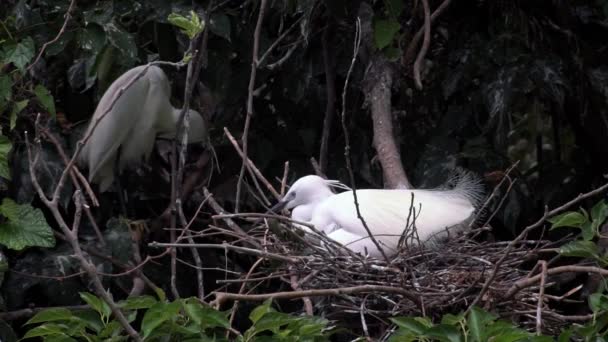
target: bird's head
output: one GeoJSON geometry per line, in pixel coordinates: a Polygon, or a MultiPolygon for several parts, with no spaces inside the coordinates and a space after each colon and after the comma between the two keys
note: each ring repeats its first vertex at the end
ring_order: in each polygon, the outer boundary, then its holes
{"type": "Polygon", "coordinates": [[[201,114],[195,110],[191,109],[189,110],[190,126],[188,137],[188,143],[193,143],[202,142],[207,139],[207,126],[201,114]]]}
{"type": "Polygon", "coordinates": [[[304,205],[323,200],[324,199],[334,194],[331,188],[350,189],[345,185],[335,180],[327,180],[315,175],[308,175],[297,180],[290,188],[286,195],[273,207],[269,210],[277,212],[283,209],[292,209],[300,205],[304,205]]]}

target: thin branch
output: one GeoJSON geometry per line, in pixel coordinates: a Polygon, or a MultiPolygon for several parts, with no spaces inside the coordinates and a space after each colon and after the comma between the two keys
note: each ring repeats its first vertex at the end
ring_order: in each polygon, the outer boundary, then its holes
{"type": "Polygon", "coordinates": [[[542,335],[542,312],[545,287],[547,272],[547,263],[544,259],[538,262],[541,264],[540,285],[538,299],[536,317],[536,332],[538,336],[542,335]]]}
{"type": "Polygon", "coordinates": [[[152,242],[148,244],[148,246],[157,248],[164,247],[188,247],[199,248],[222,249],[228,250],[243,254],[254,255],[260,257],[282,261],[292,263],[298,262],[300,258],[296,257],[291,257],[263,251],[255,249],[244,247],[236,246],[229,244],[225,242],[221,244],[214,244],[196,243],[192,244],[188,243],[166,243],[152,242]]]}
{"type": "MultiPolygon", "coordinates": [[[[335,65],[333,55],[333,53],[330,54],[330,48],[328,45],[328,37],[331,26],[325,29],[322,38],[322,51],[324,64],[326,85],[326,106],[322,132],[319,156],[319,168],[322,174],[327,172],[327,164],[329,140],[333,118],[335,111],[336,94],[335,77],[335,65]]],[[[331,51],[335,51],[332,48],[331,51]]]]}
{"type": "MultiPolygon", "coordinates": [[[[572,200],[566,203],[561,206],[550,211],[546,209],[544,215],[536,222],[526,227],[514,240],[510,241],[506,248],[504,249],[502,257],[497,261],[491,274],[487,279],[478,295],[470,304],[467,310],[467,312],[483,298],[483,297],[496,277],[500,268],[516,244],[525,238],[530,231],[539,227],[549,218],[558,214],[585,199],[601,193],[608,189],[608,182],[600,187],[584,194],[581,194],[572,200]]],[[[511,291],[513,288],[505,294],[505,298],[512,296],[511,291]]],[[[551,274],[551,270],[549,270],[547,274],[551,274]]]]}
{"type": "Polygon", "coordinates": [[[62,26],[56,36],[50,41],[44,43],[38,54],[36,58],[28,67],[25,71],[28,71],[37,63],[48,46],[58,41],[59,39],[64,33],[67,27],[67,25],[71,18],[72,13],[76,3],[76,0],[72,0],[65,14],[65,19],[62,26]]]}
{"type": "Polygon", "coordinates": [[[413,71],[415,83],[418,90],[422,90],[422,85],[420,75],[420,68],[426,54],[428,50],[430,43],[430,35],[431,27],[430,10],[428,0],[422,0],[423,7],[424,13],[424,38],[422,46],[418,54],[415,62],[413,67],[413,71]]]}
{"type": "Polygon", "coordinates": [[[241,191],[243,179],[247,165],[248,141],[248,135],[252,114],[253,116],[253,101],[256,75],[258,66],[259,66],[258,55],[260,40],[261,30],[265,12],[267,0],[261,0],[258,17],[254,33],[254,39],[252,55],[251,70],[248,88],[247,107],[245,123],[241,140],[243,152],[242,163],[237,183],[235,202],[235,212],[239,212],[241,191]]]}
{"type": "Polygon", "coordinates": [[[356,192],[356,187],[353,169],[352,168],[350,154],[350,144],[348,130],[346,123],[346,100],[349,81],[351,75],[356,61],[361,42],[361,23],[360,18],[357,18],[356,27],[355,40],[353,48],[353,56],[347,74],[342,93],[342,100],[341,123],[345,138],[345,142],[344,155],[352,189],[354,202],[357,214],[357,216],[362,223],[371,240],[381,253],[388,264],[389,260],[383,249],[371,232],[367,224],[361,214],[356,192]]]}
{"type": "Polygon", "coordinates": [[[419,295],[402,288],[396,287],[377,285],[362,285],[360,286],[345,287],[329,289],[319,289],[296,291],[268,293],[269,294],[251,294],[247,295],[221,292],[214,292],[216,298],[212,303],[217,308],[221,307],[221,304],[228,300],[255,301],[263,301],[269,299],[297,299],[305,297],[334,296],[355,294],[362,293],[371,293],[375,294],[384,293],[390,293],[402,295],[420,307],[420,302],[419,295]]]}
{"type": "MultiPolygon", "coordinates": [[[[424,27],[419,29],[410,42],[404,55],[402,59],[402,64],[407,65],[413,60],[414,52],[417,47],[420,40],[422,38],[425,31],[424,27]]],[[[451,0],[444,0],[436,10],[434,11],[430,17],[431,24],[450,4],[451,0]]]]}

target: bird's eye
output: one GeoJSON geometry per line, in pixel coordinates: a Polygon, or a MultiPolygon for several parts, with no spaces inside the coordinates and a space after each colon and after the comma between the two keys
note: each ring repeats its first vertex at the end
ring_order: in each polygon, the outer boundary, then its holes
{"type": "Polygon", "coordinates": [[[292,200],[296,197],[296,193],[294,190],[292,193],[291,191],[288,195],[287,201],[288,199],[288,201],[292,200]]]}

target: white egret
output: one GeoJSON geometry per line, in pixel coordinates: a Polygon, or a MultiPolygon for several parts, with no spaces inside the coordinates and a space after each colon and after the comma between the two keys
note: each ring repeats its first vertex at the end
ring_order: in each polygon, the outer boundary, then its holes
{"type": "MultiPolygon", "coordinates": [[[[113,182],[115,174],[115,166],[119,174],[127,166],[133,166],[148,159],[153,148],[156,137],[172,138],[175,134],[177,124],[181,110],[172,106],[170,102],[171,88],[166,74],[158,66],[147,66],[143,65],[130,69],[113,82],[102,97],[84,135],[88,135],[97,120],[107,111],[120,89],[126,86],[146,68],[145,73],[128,87],[115,103],[112,109],[100,121],[94,129],[90,138],[84,146],[79,157],[80,164],[88,167],[90,182],[99,184],[100,193],[106,191],[113,182]]],[[[190,128],[188,136],[188,143],[201,142],[206,138],[206,129],[201,115],[196,110],[190,110],[190,128]]]]}
{"type": "MultiPolygon", "coordinates": [[[[454,186],[451,190],[439,189],[366,189],[356,190],[360,212],[367,226],[386,254],[390,256],[397,253],[399,241],[407,227],[415,227],[419,240],[424,243],[435,241],[447,235],[446,229],[464,229],[472,219],[481,195],[481,184],[469,174],[463,173],[456,177],[454,186]]],[[[324,179],[314,175],[308,175],[297,180],[278,204],[271,210],[292,209],[291,219],[311,224],[318,230],[325,233],[329,237],[355,252],[363,254],[367,252],[371,257],[382,257],[381,253],[370,238],[356,211],[352,190],[336,194],[332,192],[331,187],[345,188],[338,182],[324,179]]]]}

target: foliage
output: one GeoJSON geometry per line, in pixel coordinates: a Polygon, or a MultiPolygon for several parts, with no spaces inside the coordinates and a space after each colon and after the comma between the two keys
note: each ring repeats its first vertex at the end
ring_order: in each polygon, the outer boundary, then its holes
{"type": "Polygon", "coordinates": [[[608,217],[608,204],[604,199],[595,205],[589,213],[582,208],[578,211],[569,211],[547,220],[552,224],[551,230],[560,229],[567,227],[579,229],[579,233],[576,239],[561,246],[559,251],[561,255],[575,257],[590,258],[596,261],[602,266],[608,266],[608,256],[603,252],[593,240],[599,238],[602,233],[600,229],[608,217]]]}
{"type": "Polygon", "coordinates": [[[195,36],[201,33],[204,29],[205,23],[201,21],[198,15],[194,11],[190,11],[190,18],[187,18],[181,15],[175,13],[171,13],[168,18],[168,21],[181,29],[183,33],[187,35],[189,39],[193,40],[195,36]]]}
{"type": "Polygon", "coordinates": [[[5,217],[5,222],[0,225],[0,243],[11,249],[20,250],[30,246],[49,247],[55,246],[55,239],[51,228],[46,221],[41,210],[33,207],[28,204],[18,204],[9,198],[4,198],[0,207],[0,213],[5,217]]]}
{"type": "MultiPolygon", "coordinates": [[[[130,298],[118,303],[130,323],[134,322],[138,316],[138,311],[142,312],[140,334],[147,341],[225,341],[230,325],[228,318],[229,312],[221,312],[203,304],[195,298],[180,299],[170,302],[149,296],[130,298]]],[[[121,325],[112,318],[112,313],[108,305],[101,299],[89,293],[80,293],[81,297],[91,308],[84,311],[75,312],[62,308],[57,308],[41,311],[29,320],[26,325],[38,324],[25,333],[24,339],[39,337],[46,341],[68,340],[73,341],[126,341],[128,338],[121,325]]],[[[236,340],[245,342],[264,341],[325,341],[331,333],[326,320],[315,317],[299,317],[277,312],[271,307],[271,301],[269,300],[253,310],[250,315],[252,325],[243,335],[238,335],[236,340]]],[[[161,292],[160,297],[165,297],[161,292]]]]}

